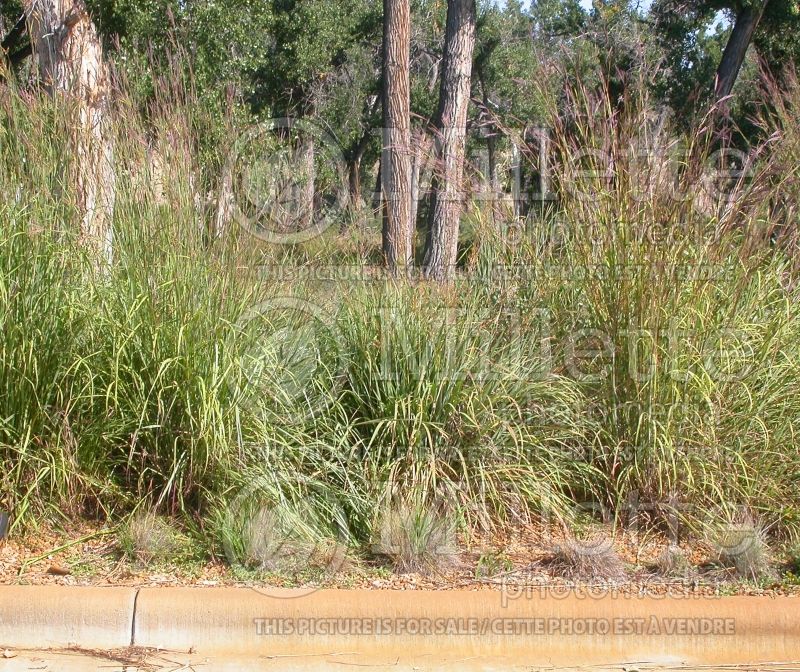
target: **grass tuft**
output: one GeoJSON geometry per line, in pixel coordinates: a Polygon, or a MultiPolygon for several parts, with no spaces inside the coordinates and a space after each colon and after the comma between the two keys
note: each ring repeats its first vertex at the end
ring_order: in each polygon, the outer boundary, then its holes
{"type": "Polygon", "coordinates": [[[626,578],[627,573],[624,563],[615,550],[611,540],[600,536],[596,536],[585,540],[579,540],[574,537],[570,537],[555,546],[551,553],[539,562],[552,573],[570,581],[583,582],[608,582],[621,581],[626,578]]]}
{"type": "Polygon", "coordinates": [[[141,510],[131,516],[120,532],[118,542],[123,553],[128,559],[144,567],[156,564],[163,564],[174,561],[181,548],[180,534],[168,520],[158,515],[152,510],[141,510]]]}
{"type": "Polygon", "coordinates": [[[733,570],[738,578],[755,582],[763,579],[774,578],[775,574],[773,557],[767,538],[767,531],[763,525],[749,516],[745,516],[738,521],[720,526],[713,532],[711,542],[716,554],[717,561],[722,565],[733,570]]]}
{"type": "Polygon", "coordinates": [[[399,573],[417,573],[428,574],[450,569],[457,563],[457,546],[456,531],[452,515],[439,507],[409,502],[399,502],[391,504],[381,518],[378,527],[378,539],[372,548],[376,554],[389,558],[395,571],[399,573]]]}

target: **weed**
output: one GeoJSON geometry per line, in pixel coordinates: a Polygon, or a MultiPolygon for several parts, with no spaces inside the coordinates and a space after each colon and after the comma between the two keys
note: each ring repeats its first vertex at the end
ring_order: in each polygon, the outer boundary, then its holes
{"type": "Polygon", "coordinates": [[[501,574],[507,573],[513,569],[513,563],[507,555],[500,552],[490,551],[481,555],[476,563],[475,574],[475,578],[491,578],[501,574]]]}

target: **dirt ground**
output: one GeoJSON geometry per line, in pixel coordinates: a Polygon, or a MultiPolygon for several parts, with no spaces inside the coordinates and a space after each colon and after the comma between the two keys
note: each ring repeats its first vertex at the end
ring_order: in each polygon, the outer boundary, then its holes
{"type": "Polygon", "coordinates": [[[231,567],[223,558],[186,558],[146,565],[131,560],[121,551],[116,532],[84,523],[58,530],[45,527],[32,534],[0,542],[0,584],[120,586],[261,586],[418,590],[468,589],[491,590],[528,586],[586,590],[609,589],[628,594],[696,593],[701,594],[800,595],[797,577],[780,569],[779,555],[773,575],[746,581],[714,562],[713,550],[701,544],[680,544],[689,566],[681,575],[666,577],[657,564],[669,543],[663,537],[625,532],[614,535],[610,529],[595,531],[591,538],[611,547],[624,566],[623,574],[611,577],[565,577],[562,569],[547,561],[564,540],[561,532],[533,525],[459,542],[459,548],[432,570],[415,573],[395,573],[388,564],[369,559],[350,557],[344,562],[319,570],[291,574],[247,571],[231,567]]]}

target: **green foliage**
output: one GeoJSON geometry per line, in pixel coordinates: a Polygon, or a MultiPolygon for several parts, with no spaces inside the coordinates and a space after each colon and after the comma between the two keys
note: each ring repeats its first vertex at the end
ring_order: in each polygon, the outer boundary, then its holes
{"type": "Polygon", "coordinates": [[[116,62],[125,71],[137,75],[133,79],[142,92],[155,93],[156,81],[164,67],[183,52],[191,59],[178,59],[183,66],[191,63],[192,78],[202,98],[212,97],[224,90],[225,85],[236,86],[242,95],[250,95],[255,89],[253,74],[263,64],[272,26],[271,4],[244,0],[225,2],[213,0],[186,3],[175,0],[97,0],[86,3],[111,53],[118,51],[116,62]],[[155,69],[150,78],[141,76],[155,69]]]}
{"type": "Polygon", "coordinates": [[[362,0],[340,0],[334,3],[321,0],[274,0],[270,3],[273,19],[269,45],[257,73],[257,86],[251,100],[256,109],[267,109],[279,116],[288,116],[292,114],[304,114],[318,105],[317,95],[329,79],[333,78],[339,65],[343,63],[347,53],[365,26],[373,25],[367,17],[372,11],[370,4],[362,0]]]}
{"type": "MultiPolygon", "coordinates": [[[[451,288],[393,281],[364,266],[376,257],[370,231],[327,234],[304,245],[266,246],[232,226],[221,241],[209,237],[213,196],[230,148],[252,119],[243,99],[265,114],[310,114],[340,140],[348,159],[377,118],[380,11],[368,2],[120,3],[94,6],[120,70],[113,113],[118,175],[113,268],[95,275],[74,238],[79,219],[64,101],[9,86],[0,87],[0,456],[2,501],[23,526],[44,514],[118,516],[142,505],[201,521],[215,551],[254,571],[297,571],[298,561],[327,569],[385,536],[404,558],[427,565],[459,523],[467,531],[542,516],[568,520],[579,503],[598,502],[622,521],[629,501],[639,499],[702,530],[710,511],[746,508],[786,535],[800,530],[800,503],[793,494],[800,469],[797,445],[800,323],[794,258],[798,157],[796,88],[767,87],[759,125],[775,142],[759,149],[751,178],[719,202],[707,197],[713,142],[686,121],[673,128],[648,99],[659,48],[626,3],[601,3],[588,15],[573,2],[483,4],[475,86],[485,88],[494,126],[550,125],[555,203],[531,213],[529,237],[503,239],[520,224],[473,202],[464,223],[470,237],[461,274],[451,288]],[[669,199],[658,152],[630,156],[642,147],[680,156],[672,178],[689,198],[669,199]],[[360,281],[319,280],[300,271],[335,271],[358,264],[360,281]],[[269,312],[253,321],[255,307],[287,297],[310,310],[269,312]],[[258,267],[288,269],[289,280],[259,276],[258,267]],[[587,148],[608,151],[612,165],[580,152],[587,148]],[[506,264],[523,268],[522,276],[494,274],[506,264]]],[[[433,111],[444,4],[414,2],[414,110],[423,118],[433,111]]],[[[672,65],[680,87],[659,90],[677,101],[706,75],[723,42],[696,25],[672,65]]],[[[125,544],[159,555],[158,524],[145,519],[125,544]]],[[[570,546],[557,560],[579,575],[585,558],[570,546]]]]}
{"type": "Polygon", "coordinates": [[[4,37],[5,32],[13,26],[23,13],[23,6],[19,0],[9,0],[8,2],[4,2],[0,8],[0,38],[4,37]]]}
{"type": "MultiPolygon", "coordinates": [[[[688,121],[709,102],[718,65],[737,15],[749,3],[738,0],[696,0],[686,3],[677,3],[673,0],[655,0],[650,13],[654,23],[653,35],[663,56],[666,68],[659,76],[659,89],[681,118],[688,121]]],[[[768,3],[753,39],[753,44],[758,57],[765,67],[775,76],[780,76],[800,60],[800,10],[794,0],[775,0],[768,3]]],[[[744,94],[737,97],[739,105],[753,89],[755,67],[751,63],[749,72],[742,73],[738,90],[744,94]]],[[[734,118],[744,127],[751,108],[733,112],[734,118]]]]}
{"type": "Polygon", "coordinates": [[[555,7],[554,3],[544,5],[536,4],[532,14],[527,14],[518,2],[511,2],[502,7],[491,5],[485,7],[479,19],[478,44],[476,48],[475,64],[477,83],[487,95],[491,103],[491,110],[506,126],[515,127],[524,124],[539,124],[543,118],[543,104],[540,90],[534,86],[530,73],[542,71],[540,60],[554,39],[553,31],[564,31],[565,36],[577,34],[585,18],[579,8],[566,7],[566,17],[560,14],[561,7],[555,7]],[[532,32],[536,38],[531,39],[532,32]]]}
{"type": "Polygon", "coordinates": [[[774,75],[779,76],[791,69],[800,65],[800,4],[791,0],[778,0],[768,2],[763,15],[759,30],[754,37],[754,43],[760,57],[764,59],[766,66],[774,75]]]}

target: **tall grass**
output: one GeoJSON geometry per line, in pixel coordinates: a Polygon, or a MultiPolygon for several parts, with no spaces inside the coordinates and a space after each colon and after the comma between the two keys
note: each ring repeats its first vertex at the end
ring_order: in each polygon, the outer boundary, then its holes
{"type": "Polygon", "coordinates": [[[510,512],[525,516],[531,508],[549,506],[563,514],[569,494],[586,490],[590,468],[574,458],[587,438],[580,415],[586,401],[572,382],[547,370],[539,359],[527,349],[516,317],[480,303],[467,287],[453,295],[433,287],[380,286],[356,292],[344,309],[339,324],[344,359],[341,404],[354,429],[354,442],[363,451],[365,467],[389,497],[418,489],[435,499],[446,485],[454,488],[459,505],[475,520],[502,519],[510,512]]]}
{"type": "MultiPolygon", "coordinates": [[[[797,443],[800,321],[793,259],[768,236],[781,186],[765,146],[745,178],[728,178],[724,199],[710,196],[709,167],[720,164],[715,137],[702,128],[689,138],[676,137],[635,87],[621,108],[579,83],[567,92],[574,118],[567,123],[553,111],[553,153],[559,202],[532,218],[530,235],[511,246],[474,206],[475,234],[467,269],[451,288],[389,281],[368,273],[359,281],[285,281],[260,275],[258,266],[367,263],[373,258],[368,239],[323,239],[288,248],[263,245],[234,227],[214,238],[212,193],[229,140],[210,147],[189,90],[144,108],[121,95],[114,112],[118,180],[113,267],[98,276],[70,234],[78,224],[58,101],[8,87],[0,89],[0,448],[3,503],[23,526],[46,514],[118,516],[145,501],[158,510],[196,518],[236,561],[259,561],[274,543],[252,535],[287,535],[303,548],[315,537],[367,547],[393,510],[445,511],[466,528],[513,523],[540,514],[568,518],[577,504],[599,501],[622,521],[635,500],[658,516],[677,513],[698,528],[711,516],[745,508],[785,533],[797,533],[800,516],[793,486],[800,471],[797,443]],[[292,522],[290,531],[271,525],[276,510],[292,522]],[[662,151],[631,155],[635,147],[662,151]]],[[[783,105],[762,120],[774,133],[792,132],[792,106],[783,105]]],[[[228,119],[219,139],[237,131],[228,119]]]]}
{"type": "Polygon", "coordinates": [[[574,117],[570,125],[553,116],[553,145],[560,202],[554,219],[538,224],[541,233],[526,250],[529,282],[520,288],[531,313],[547,309],[550,333],[560,348],[555,365],[564,367],[587,395],[599,427],[591,461],[603,475],[602,487],[609,507],[624,514],[627,502],[636,501],[657,518],[667,512],[697,523],[718,507],[759,509],[796,526],[795,507],[778,494],[791,487],[799,456],[795,438],[798,414],[798,330],[800,320],[789,260],[781,248],[771,248],[763,232],[769,228],[770,165],[738,157],[740,172],[710,173],[728,164],[729,151],[722,140],[704,127],[682,142],[670,133],[667,118],[655,116],[644,90],[631,81],[627,97],[617,105],[578,83],[568,94],[574,117]]]}
{"type": "Polygon", "coordinates": [[[75,215],[63,190],[64,167],[58,108],[44,100],[39,104],[25,99],[12,90],[1,91],[2,123],[0,127],[0,153],[3,157],[0,179],[2,230],[0,248],[0,451],[3,460],[4,504],[17,513],[17,520],[26,518],[32,505],[57,497],[74,504],[73,497],[93,490],[90,481],[76,466],[78,460],[76,440],[68,420],[75,402],[69,394],[71,367],[78,356],[77,345],[82,329],[82,315],[77,308],[79,295],[75,288],[84,278],[79,250],[74,244],[69,221],[75,215]],[[28,139],[49,137],[51,141],[30,143],[28,139]]]}
{"type": "MultiPolygon", "coordinates": [[[[139,116],[119,105],[116,147],[118,165],[114,268],[98,277],[70,234],[77,229],[77,214],[71,206],[75,187],[68,181],[70,154],[58,119],[66,102],[25,94],[4,88],[4,116],[2,188],[6,196],[2,222],[2,342],[4,471],[10,475],[5,496],[18,521],[26,520],[27,490],[47,486],[48,492],[34,501],[72,510],[91,492],[90,510],[108,509],[147,497],[175,511],[185,503],[200,507],[203,494],[218,477],[223,480],[237,451],[234,419],[236,379],[233,326],[260,289],[235,261],[235,241],[229,246],[209,243],[193,198],[190,162],[175,160],[167,177],[148,173],[148,130],[139,116]],[[102,483],[101,491],[80,491],[74,480],[102,483]],[[165,192],[173,199],[163,203],[165,192]]],[[[173,125],[173,140],[182,129],[173,125]]]]}

